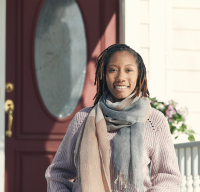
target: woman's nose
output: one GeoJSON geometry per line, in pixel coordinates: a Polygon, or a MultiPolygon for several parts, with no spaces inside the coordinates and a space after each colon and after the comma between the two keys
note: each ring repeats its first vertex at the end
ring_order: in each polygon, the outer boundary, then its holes
{"type": "Polygon", "coordinates": [[[117,74],[116,81],[121,82],[125,81],[125,76],[123,72],[120,72],[117,74]]]}

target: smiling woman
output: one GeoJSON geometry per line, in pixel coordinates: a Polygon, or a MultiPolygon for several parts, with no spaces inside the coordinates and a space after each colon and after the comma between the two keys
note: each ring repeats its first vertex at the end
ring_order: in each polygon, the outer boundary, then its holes
{"type": "Polygon", "coordinates": [[[95,105],[97,103],[107,88],[108,88],[110,92],[112,97],[115,101],[119,101],[125,98],[134,92],[133,98],[139,95],[141,91],[143,97],[149,97],[149,92],[147,86],[146,69],[143,60],[139,54],[129,47],[123,44],[116,44],[109,47],[101,53],[97,61],[97,66],[95,83],[97,83],[97,92],[95,98],[95,105]]]}
{"type": "Polygon", "coordinates": [[[149,94],[147,86],[146,69],[143,61],[140,55],[128,46],[123,44],[114,44],[102,52],[98,58],[96,64],[97,68],[96,73],[95,83],[97,83],[97,91],[93,107],[85,108],[78,112],[72,121],[51,165],[47,168],[46,177],[48,184],[48,192],[62,191],[73,192],[86,192],[90,191],[101,192],[148,192],[152,191],[157,192],[164,191],[177,192],[182,181],[168,124],[166,119],[162,113],[157,110],[150,107],[149,94]]]}

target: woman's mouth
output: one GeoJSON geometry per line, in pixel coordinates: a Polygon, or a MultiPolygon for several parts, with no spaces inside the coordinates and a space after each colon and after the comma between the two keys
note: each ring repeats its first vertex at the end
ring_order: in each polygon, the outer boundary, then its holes
{"type": "Polygon", "coordinates": [[[128,86],[120,86],[114,85],[114,88],[119,91],[125,91],[123,90],[127,89],[128,86]]]}

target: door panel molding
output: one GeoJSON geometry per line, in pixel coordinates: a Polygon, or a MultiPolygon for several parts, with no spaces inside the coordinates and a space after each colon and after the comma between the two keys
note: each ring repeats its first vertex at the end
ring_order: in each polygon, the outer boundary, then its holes
{"type": "Polygon", "coordinates": [[[46,191],[46,181],[44,176],[45,172],[45,171],[50,163],[51,163],[56,152],[56,149],[53,153],[53,151],[49,152],[42,150],[38,150],[25,149],[27,150],[22,150],[16,151],[16,175],[18,175],[17,181],[16,184],[16,191],[30,191],[30,189],[35,191],[39,191],[39,189],[41,190],[40,186],[41,186],[45,187],[43,191],[46,191]],[[35,175],[39,175],[36,178],[35,175]]]}

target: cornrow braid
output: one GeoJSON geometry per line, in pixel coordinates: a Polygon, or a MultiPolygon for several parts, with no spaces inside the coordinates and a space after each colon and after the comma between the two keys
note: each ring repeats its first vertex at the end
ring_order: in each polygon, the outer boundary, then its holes
{"type": "Polygon", "coordinates": [[[94,104],[95,106],[98,102],[100,98],[104,93],[107,88],[106,79],[106,67],[109,62],[110,59],[114,53],[122,51],[126,51],[133,55],[133,56],[135,59],[138,66],[138,71],[139,73],[136,86],[133,92],[135,93],[133,96],[133,98],[137,96],[139,96],[140,92],[142,92],[142,97],[149,97],[149,92],[147,87],[146,68],[143,61],[142,57],[135,51],[131,48],[125,44],[113,44],[104,50],[98,57],[96,61],[96,67],[95,80],[94,85],[97,85],[97,90],[96,94],[94,98],[95,100],[94,104]]]}

